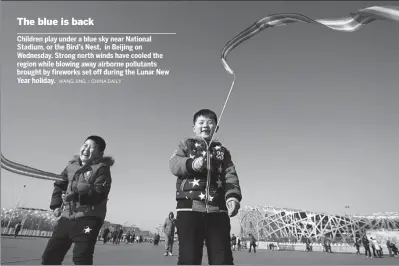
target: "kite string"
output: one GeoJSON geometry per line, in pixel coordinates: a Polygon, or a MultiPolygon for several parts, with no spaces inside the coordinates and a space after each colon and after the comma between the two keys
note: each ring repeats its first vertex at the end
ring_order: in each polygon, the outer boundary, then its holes
{"type": "MultiPolygon", "coordinates": [[[[233,88],[235,83],[236,77],[235,73],[233,71],[232,76],[233,74],[233,80],[231,86],[225,101],[220,115],[218,119],[217,126],[216,124],[216,129],[218,129],[222,117],[228,101],[233,88]]],[[[213,138],[215,135],[215,133],[212,137],[211,142],[212,144],[213,138]]]]}

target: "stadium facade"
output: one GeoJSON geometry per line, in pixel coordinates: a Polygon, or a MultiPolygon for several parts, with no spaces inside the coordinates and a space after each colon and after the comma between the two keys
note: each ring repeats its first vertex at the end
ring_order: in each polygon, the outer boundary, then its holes
{"type": "Polygon", "coordinates": [[[343,242],[352,243],[354,239],[358,239],[364,235],[369,231],[381,230],[394,231],[399,230],[399,212],[381,213],[377,213],[369,215],[339,215],[284,208],[279,208],[268,206],[260,206],[258,207],[243,207],[238,214],[241,230],[241,236],[246,238],[250,232],[261,241],[301,242],[309,238],[313,242],[321,242],[326,237],[335,242],[343,242]]]}

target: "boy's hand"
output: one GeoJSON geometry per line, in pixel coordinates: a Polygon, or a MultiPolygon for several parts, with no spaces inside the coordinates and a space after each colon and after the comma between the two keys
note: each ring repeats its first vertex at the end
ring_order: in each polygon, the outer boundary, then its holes
{"type": "Polygon", "coordinates": [[[67,203],[66,202],[66,194],[64,191],[61,196],[63,204],[67,203]]]}
{"type": "Polygon", "coordinates": [[[64,205],[68,202],[72,201],[74,197],[74,193],[67,192],[69,193],[63,193],[61,197],[64,205]]]}
{"type": "Polygon", "coordinates": [[[57,208],[53,211],[53,215],[56,217],[59,217],[60,216],[62,211],[61,208],[57,208]]]}
{"type": "Polygon", "coordinates": [[[229,200],[231,201],[228,201],[226,205],[227,205],[228,213],[229,217],[233,217],[237,215],[239,208],[240,210],[240,205],[237,201],[233,200],[229,200]]]}
{"type": "Polygon", "coordinates": [[[204,157],[199,157],[195,159],[194,159],[192,163],[192,166],[193,170],[199,172],[203,170],[204,164],[204,157]]]}

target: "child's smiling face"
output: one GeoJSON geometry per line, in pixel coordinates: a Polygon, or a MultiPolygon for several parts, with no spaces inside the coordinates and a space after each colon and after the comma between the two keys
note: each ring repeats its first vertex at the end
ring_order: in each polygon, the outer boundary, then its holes
{"type": "Polygon", "coordinates": [[[82,162],[86,162],[94,158],[100,157],[101,153],[99,147],[93,140],[89,139],[85,141],[80,150],[80,158],[82,162]]]}
{"type": "Polygon", "coordinates": [[[196,136],[201,137],[206,140],[210,140],[212,137],[216,129],[216,121],[213,119],[204,116],[200,116],[196,119],[195,123],[193,127],[193,131],[195,132],[196,136]]]}

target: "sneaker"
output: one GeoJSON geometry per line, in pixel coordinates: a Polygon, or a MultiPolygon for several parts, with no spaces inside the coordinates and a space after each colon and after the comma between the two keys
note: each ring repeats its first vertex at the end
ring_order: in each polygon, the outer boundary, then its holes
{"type": "Polygon", "coordinates": [[[170,251],[168,254],[169,256],[173,256],[173,255],[170,251]]]}
{"type": "Polygon", "coordinates": [[[167,251],[164,255],[164,256],[168,256],[168,255],[167,251]]]}

